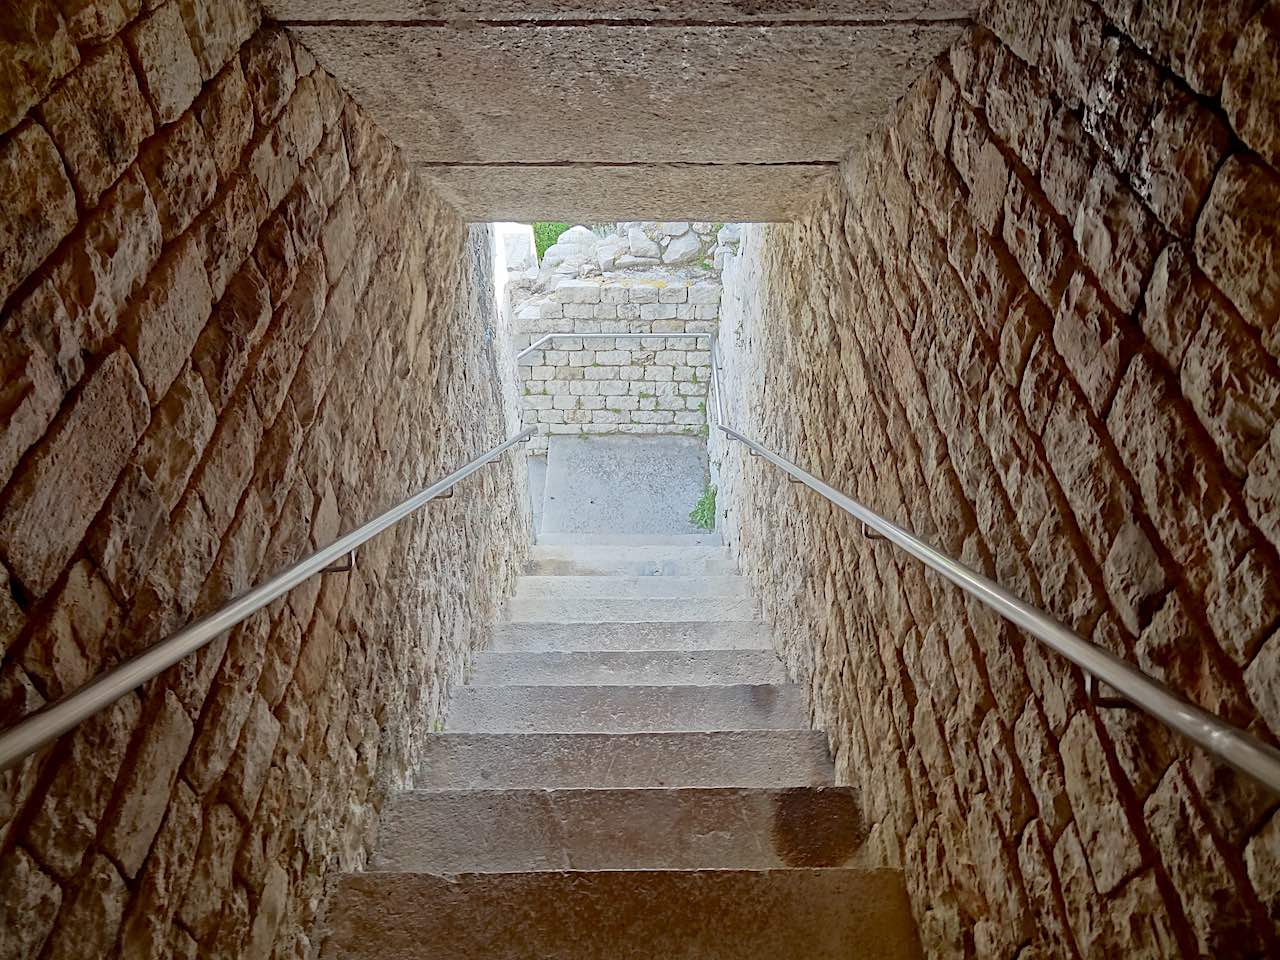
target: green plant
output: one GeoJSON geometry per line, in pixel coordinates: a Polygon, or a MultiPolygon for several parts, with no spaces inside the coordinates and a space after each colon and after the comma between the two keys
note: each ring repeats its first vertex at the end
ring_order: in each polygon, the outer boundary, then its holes
{"type": "Polygon", "coordinates": [[[555,243],[559,236],[571,228],[572,224],[559,222],[534,222],[532,225],[534,234],[536,251],[539,261],[543,258],[546,250],[555,243]]]}
{"type": "Polygon", "coordinates": [[[709,258],[704,256],[699,263],[701,269],[709,271],[714,269],[714,262],[709,258]]]}
{"type": "Polygon", "coordinates": [[[716,490],[713,485],[707,484],[701,496],[694,506],[689,516],[690,522],[701,529],[710,531],[714,529],[715,523],[716,499],[716,490]]]}

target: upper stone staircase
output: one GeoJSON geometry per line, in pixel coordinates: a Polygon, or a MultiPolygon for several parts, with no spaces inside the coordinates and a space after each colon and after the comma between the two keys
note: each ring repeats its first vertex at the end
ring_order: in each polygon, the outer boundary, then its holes
{"type": "Polygon", "coordinates": [[[470,681],[454,693],[445,731],[432,737],[414,789],[392,797],[384,809],[378,851],[367,872],[342,876],[331,906],[326,958],[551,958],[905,958],[919,955],[901,873],[853,866],[865,833],[853,792],[837,785],[823,734],[810,730],[803,690],[787,680],[744,584],[715,536],[578,536],[578,543],[544,535],[510,604],[492,651],[478,654],[470,681]]]}

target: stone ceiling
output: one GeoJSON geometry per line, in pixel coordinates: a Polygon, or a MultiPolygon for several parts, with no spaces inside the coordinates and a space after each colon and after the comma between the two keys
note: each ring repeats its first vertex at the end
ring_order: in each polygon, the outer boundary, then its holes
{"type": "Polygon", "coordinates": [[[581,0],[453,0],[266,0],[266,11],[297,34],[383,128],[471,220],[559,219],[581,221],[630,219],[783,220],[797,215],[847,152],[888,112],[896,99],[967,23],[968,4],[945,0],[689,0],[667,0],[612,6],[581,0]]]}

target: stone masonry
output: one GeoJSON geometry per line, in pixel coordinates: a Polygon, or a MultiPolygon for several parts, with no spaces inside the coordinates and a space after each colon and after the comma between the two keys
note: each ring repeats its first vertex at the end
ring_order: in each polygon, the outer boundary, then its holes
{"type": "Polygon", "coordinates": [[[709,379],[709,336],[717,327],[721,285],[710,281],[604,279],[562,280],[535,320],[516,320],[516,342],[521,349],[544,332],[569,331],[576,333],[654,333],[652,338],[614,340],[567,337],[551,342],[521,359],[519,373],[524,395],[525,426],[539,424],[541,433],[530,443],[530,450],[545,450],[549,434],[629,433],[634,434],[699,434],[706,428],[705,406],[709,379]]]}
{"type": "MultiPolygon", "coordinates": [[[[741,253],[726,269],[722,329],[733,423],[1171,685],[1199,704],[1274,743],[1280,728],[1280,2],[1000,0],[914,85],[888,122],[843,164],[841,182],[799,223],[747,229],[741,253]]],[[[871,857],[905,868],[925,951],[935,957],[1276,956],[1280,906],[1280,820],[1275,799],[1138,713],[1087,703],[1080,672],[890,546],[862,537],[858,523],[740,448],[714,443],[726,534],[761,600],[792,672],[809,684],[815,722],[828,731],[843,781],[858,785],[872,830],[871,857]]]]}
{"type": "MultiPolygon", "coordinates": [[[[16,1],[0,13],[0,699],[6,726],[468,459],[507,433],[484,331],[492,309],[473,292],[489,281],[488,239],[440,201],[298,41],[258,22],[257,8],[241,0],[16,1]]],[[[303,958],[328,875],[364,862],[386,788],[401,780],[511,583],[528,530],[516,506],[523,460],[508,457],[463,484],[456,495],[372,541],[351,572],[317,577],[0,778],[0,959],[90,957],[303,958]]]]}

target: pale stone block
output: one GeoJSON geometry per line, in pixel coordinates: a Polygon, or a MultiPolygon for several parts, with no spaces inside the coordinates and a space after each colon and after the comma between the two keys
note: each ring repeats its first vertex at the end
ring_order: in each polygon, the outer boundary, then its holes
{"type": "Polygon", "coordinates": [[[599,383],[591,380],[583,380],[571,384],[571,395],[582,397],[591,396],[595,396],[599,394],[599,383]]]}
{"type": "Polygon", "coordinates": [[[557,347],[562,351],[569,352],[579,351],[584,349],[584,342],[581,337],[566,336],[562,337],[557,337],[554,342],[557,347]]]}
{"type": "Polygon", "coordinates": [[[668,410],[653,410],[649,411],[639,410],[631,413],[632,422],[637,423],[669,424],[674,422],[674,413],[668,410]]]}
{"type": "Polygon", "coordinates": [[[644,283],[645,284],[638,284],[630,288],[629,295],[630,302],[634,304],[654,304],[658,303],[659,295],[659,291],[656,285],[644,283]]]}
{"type": "Polygon", "coordinates": [[[584,375],[586,371],[593,368],[570,367],[560,377],[560,379],[571,381],[576,381],[585,379],[584,375]]]}
{"type": "Polygon", "coordinates": [[[576,319],[593,319],[595,307],[590,303],[567,303],[564,307],[564,317],[576,319]]]}
{"type": "Polygon", "coordinates": [[[631,417],[627,411],[602,410],[595,410],[592,414],[592,422],[598,424],[615,424],[628,423],[631,417]]]}
{"type": "Polygon", "coordinates": [[[642,394],[638,398],[638,402],[637,409],[641,411],[653,411],[657,409],[657,399],[652,396],[647,396],[642,394]]]}
{"type": "Polygon", "coordinates": [[[550,366],[535,366],[532,369],[528,379],[541,381],[553,379],[555,375],[555,368],[550,366]]]}
{"type": "Polygon", "coordinates": [[[553,294],[553,298],[557,301],[564,304],[590,304],[599,303],[601,298],[601,288],[599,284],[591,280],[579,279],[565,279],[560,282],[553,294]]]}
{"type": "Polygon", "coordinates": [[[708,319],[697,319],[686,323],[686,331],[691,334],[713,334],[718,332],[718,323],[708,319]]]}
{"type": "Polygon", "coordinates": [[[688,381],[693,380],[694,376],[693,368],[685,366],[674,367],[673,374],[673,378],[678,381],[688,381]]]}
{"type": "MultiPolygon", "coordinates": [[[[601,325],[600,321],[592,319],[575,319],[572,324],[574,333],[597,333],[601,332],[601,325]]],[[[592,346],[599,346],[599,341],[591,340],[592,346]]]]}
{"type": "Polygon", "coordinates": [[[580,409],[584,411],[599,411],[605,409],[605,398],[600,396],[584,396],[580,398],[580,409]]]}
{"type": "Polygon", "coordinates": [[[630,359],[630,355],[628,351],[618,350],[609,350],[607,351],[601,351],[595,354],[596,360],[601,366],[619,366],[627,364],[630,359]]]}
{"type": "Polygon", "coordinates": [[[619,377],[619,368],[615,367],[610,367],[598,366],[584,368],[585,379],[593,381],[606,381],[617,380],[619,377]]]}
{"type": "Polygon", "coordinates": [[[719,315],[719,310],[718,306],[704,305],[694,305],[694,317],[696,320],[703,321],[715,320],[719,315]]]}
{"type": "Polygon", "coordinates": [[[710,305],[718,307],[721,297],[721,288],[720,284],[703,281],[697,281],[688,289],[688,302],[695,305],[710,305]]]}
{"type": "Polygon", "coordinates": [[[645,369],[645,380],[650,381],[668,381],[674,379],[674,368],[670,366],[650,366],[645,369]]]}
{"type": "Polygon", "coordinates": [[[627,333],[630,332],[627,322],[620,320],[602,320],[600,323],[601,332],[627,333]]]}
{"type": "Polygon", "coordinates": [[[618,304],[617,313],[617,317],[621,320],[636,320],[640,319],[641,313],[641,309],[640,305],[632,303],[618,304]]]}
{"type": "Polygon", "coordinates": [[[637,365],[624,365],[618,369],[618,374],[619,378],[625,380],[637,381],[643,379],[643,368],[637,365]]]}
{"type": "Polygon", "coordinates": [[[589,423],[591,420],[592,411],[585,409],[573,409],[565,412],[565,420],[566,424],[580,424],[589,423]]]}
{"type": "Polygon", "coordinates": [[[641,318],[650,321],[671,320],[677,317],[677,309],[676,304],[648,303],[641,306],[641,318]]]}
{"type": "Polygon", "coordinates": [[[549,350],[544,352],[544,363],[553,367],[568,365],[567,352],[563,350],[549,350]]]}
{"type": "Polygon", "coordinates": [[[639,398],[632,396],[607,396],[605,405],[606,409],[620,411],[629,411],[638,409],[639,403],[639,398]]]}
{"type": "Polygon", "coordinates": [[[618,315],[617,305],[609,303],[602,303],[594,305],[593,315],[595,318],[604,320],[611,319],[617,319],[618,315]]]}
{"type": "MultiPolygon", "coordinates": [[[[686,409],[691,410],[705,411],[705,398],[696,396],[686,396],[682,398],[685,400],[686,409]]],[[[681,388],[686,385],[680,384],[681,388]]]]}
{"type": "Polygon", "coordinates": [[[697,367],[710,365],[710,351],[700,351],[692,350],[687,353],[687,359],[686,361],[688,365],[697,367]]]}
{"type": "Polygon", "coordinates": [[[539,418],[540,422],[550,424],[562,424],[564,421],[564,411],[555,409],[548,409],[539,411],[539,418]]]}
{"type": "Polygon", "coordinates": [[[659,396],[657,406],[659,410],[667,410],[675,412],[683,412],[687,410],[684,398],[676,396],[659,396]]]}
{"type": "Polygon", "coordinates": [[[689,289],[682,285],[670,285],[659,290],[659,303],[674,304],[678,304],[685,303],[688,299],[689,289]]]}
{"type": "MultiPolygon", "coordinates": [[[[614,396],[623,395],[629,392],[627,383],[617,380],[606,380],[598,382],[599,394],[606,396],[614,396]]],[[[616,372],[615,368],[608,368],[610,372],[616,372]]]]}
{"type": "Polygon", "coordinates": [[[543,351],[539,350],[527,354],[521,358],[523,362],[520,367],[529,366],[538,366],[546,364],[543,351]]]}
{"type": "Polygon", "coordinates": [[[607,285],[601,288],[601,303],[617,305],[626,302],[627,298],[627,288],[619,285],[607,285]]]}
{"type": "Polygon", "coordinates": [[[561,410],[572,410],[577,408],[578,402],[578,398],[567,394],[556,395],[553,399],[553,408],[561,410]]]}
{"type": "Polygon", "coordinates": [[[545,390],[548,395],[554,396],[568,393],[569,385],[561,378],[553,380],[545,381],[545,390]]]}
{"type": "Polygon", "coordinates": [[[682,320],[691,320],[695,319],[695,312],[696,308],[692,305],[687,303],[682,303],[677,305],[676,318],[682,320]]]}
{"type": "Polygon", "coordinates": [[[681,395],[690,396],[705,396],[706,390],[704,383],[690,382],[683,382],[678,384],[679,391],[681,395]]]}
{"type": "Polygon", "coordinates": [[[678,412],[675,414],[674,423],[684,425],[703,425],[706,421],[705,411],[697,412],[678,412]]]}
{"type": "Polygon", "coordinates": [[[597,356],[594,350],[580,350],[570,354],[570,368],[591,366],[592,364],[597,362],[597,356]]]}
{"type": "MultiPolygon", "coordinates": [[[[654,396],[660,398],[674,398],[679,396],[678,392],[679,384],[672,381],[664,381],[645,384],[642,389],[654,396]]],[[[683,408],[682,402],[679,408],[683,408]]]]}
{"type": "Polygon", "coordinates": [[[541,303],[538,307],[538,317],[542,319],[561,319],[565,316],[563,304],[549,301],[541,303]]]}
{"type": "Polygon", "coordinates": [[[685,320],[671,320],[654,320],[652,329],[654,333],[685,333],[685,320]]]}
{"type": "Polygon", "coordinates": [[[535,410],[544,410],[552,408],[552,398],[548,395],[527,395],[524,399],[524,403],[527,408],[535,410]]]}
{"type": "Polygon", "coordinates": [[[645,349],[652,350],[657,350],[666,349],[667,345],[667,339],[662,337],[655,337],[651,338],[644,338],[639,342],[645,349]]]}
{"type": "Polygon", "coordinates": [[[655,362],[660,365],[664,365],[676,367],[686,365],[686,354],[684,351],[672,350],[663,350],[656,353],[655,358],[655,362]]]}
{"type": "Polygon", "coordinates": [[[699,338],[691,337],[673,337],[667,339],[667,349],[672,350],[684,350],[682,351],[697,350],[699,347],[699,338]]]}
{"type": "Polygon", "coordinates": [[[582,432],[578,424],[566,423],[549,424],[549,429],[552,434],[578,434],[582,432]]]}

